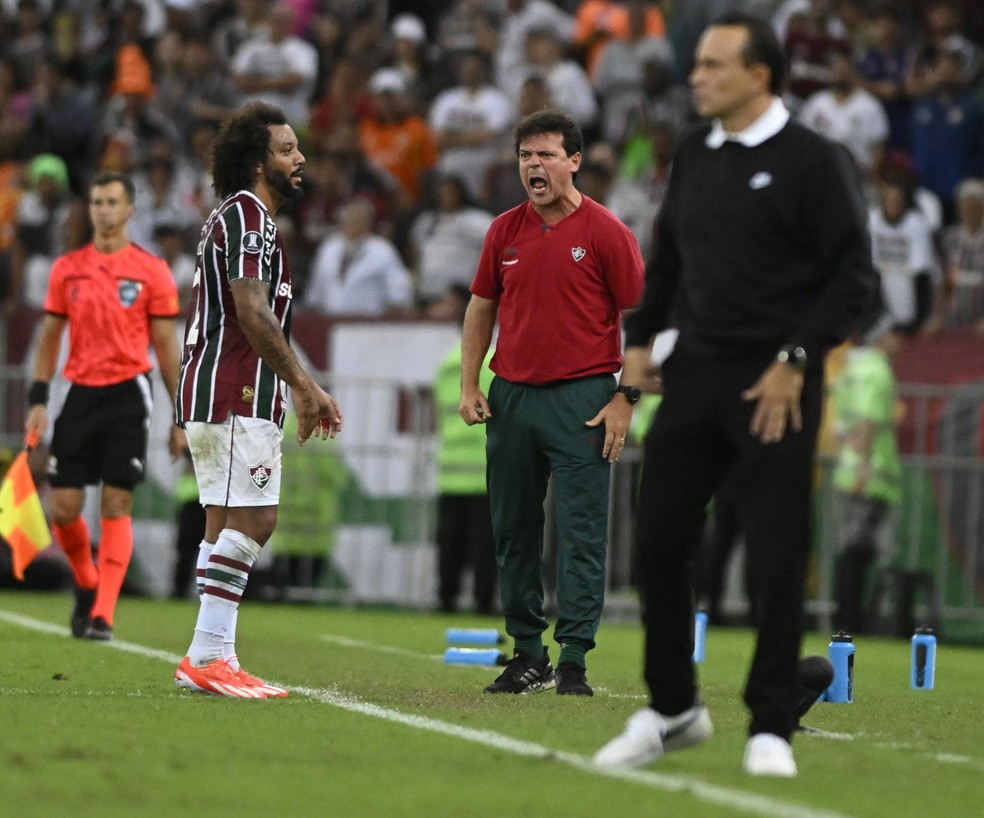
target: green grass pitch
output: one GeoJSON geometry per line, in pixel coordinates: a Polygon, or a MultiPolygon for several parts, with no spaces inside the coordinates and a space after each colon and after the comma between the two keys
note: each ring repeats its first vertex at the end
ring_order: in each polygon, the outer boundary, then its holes
{"type": "MultiPolygon", "coordinates": [[[[593,770],[589,758],[646,699],[640,677],[641,629],[636,625],[603,622],[587,673],[596,697],[484,696],[480,690],[498,673],[494,667],[449,667],[442,662],[447,627],[502,627],[496,619],[383,610],[243,603],[237,648],[247,670],[292,689],[287,700],[249,701],[222,699],[178,691],[173,682],[174,665],[187,646],[197,613],[196,603],[125,598],[120,602],[113,644],[73,640],[68,634],[69,595],[4,592],[0,599],[0,816],[193,816],[399,816],[405,818],[559,815],[589,818],[771,816],[787,818],[981,816],[984,812],[984,650],[939,644],[934,691],[910,690],[908,641],[858,638],[854,704],[817,704],[803,721],[826,734],[798,735],[793,743],[801,775],[793,780],[752,779],[740,771],[747,716],[740,695],[754,639],[747,629],[710,629],[700,678],[717,734],[703,746],[669,755],[644,770],[615,775],[593,770]]],[[[825,654],[828,634],[808,634],[803,652],[825,654]]]]}

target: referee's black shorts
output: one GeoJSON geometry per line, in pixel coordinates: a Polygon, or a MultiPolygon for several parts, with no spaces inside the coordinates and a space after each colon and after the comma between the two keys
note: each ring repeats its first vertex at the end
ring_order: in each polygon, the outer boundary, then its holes
{"type": "Polygon", "coordinates": [[[125,382],[106,386],[71,386],[60,414],[55,423],[46,472],[51,487],[80,487],[101,482],[116,487],[131,490],[144,478],[149,427],[152,407],[152,389],[149,374],[145,373],[125,382]]]}

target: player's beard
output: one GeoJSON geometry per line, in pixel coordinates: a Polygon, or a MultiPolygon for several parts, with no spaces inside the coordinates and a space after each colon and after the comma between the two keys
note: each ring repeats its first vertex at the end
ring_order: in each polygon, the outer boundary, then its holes
{"type": "Polygon", "coordinates": [[[300,186],[295,186],[288,175],[282,171],[278,169],[271,170],[267,169],[264,174],[264,178],[268,187],[283,197],[285,201],[289,201],[297,199],[301,197],[302,193],[300,186]]]}

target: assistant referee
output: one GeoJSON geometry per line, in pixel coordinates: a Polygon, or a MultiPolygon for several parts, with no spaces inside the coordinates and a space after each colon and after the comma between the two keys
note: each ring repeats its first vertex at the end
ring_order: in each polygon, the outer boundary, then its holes
{"type": "MultiPolygon", "coordinates": [[[[111,640],[116,605],[133,550],[132,509],[134,488],[144,477],[152,401],[149,350],[153,344],[164,383],[173,403],[179,363],[175,321],[179,310],[177,287],[165,261],[130,241],[126,227],[134,212],[134,185],[128,175],[102,171],[90,183],[87,206],[94,232],[93,242],[57,258],[52,267],[34,366],[26,428],[44,434],[48,425],[47,405],[50,382],[55,373],[63,330],[69,326],[69,350],[63,376],[72,384],[54,428],[46,467],[55,535],[67,557],[76,583],[76,603],[70,620],[74,637],[111,640]],[[90,532],[82,512],[86,485],[101,483],[101,529],[97,560],[93,560],[90,532]]],[[[184,432],[173,424],[168,446],[174,457],[186,448],[184,432]]]]}

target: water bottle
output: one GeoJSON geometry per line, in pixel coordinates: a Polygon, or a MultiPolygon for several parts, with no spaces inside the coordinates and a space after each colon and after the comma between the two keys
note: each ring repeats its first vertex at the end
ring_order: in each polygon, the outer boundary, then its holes
{"type": "Polygon", "coordinates": [[[506,655],[497,649],[457,648],[448,648],[444,655],[444,663],[451,665],[484,665],[488,666],[505,665],[507,661],[506,655]]]}
{"type": "Polygon", "coordinates": [[[495,629],[449,628],[446,633],[446,639],[449,644],[465,644],[492,645],[503,644],[506,638],[495,629]]]}
{"type": "Polygon", "coordinates": [[[931,628],[923,626],[916,629],[915,633],[912,639],[911,666],[911,688],[921,690],[930,690],[934,688],[936,647],[937,641],[934,632],[931,628]]]}
{"type": "Polygon", "coordinates": [[[855,648],[852,637],[843,631],[834,634],[828,647],[829,658],[834,668],[834,678],[827,690],[825,701],[836,703],[853,703],[853,679],[855,648]]]}
{"type": "Polygon", "coordinates": [[[707,613],[703,611],[697,611],[695,614],[694,639],[694,649],[692,661],[696,663],[703,663],[705,658],[705,648],[708,617],[707,613]]]}

